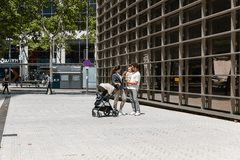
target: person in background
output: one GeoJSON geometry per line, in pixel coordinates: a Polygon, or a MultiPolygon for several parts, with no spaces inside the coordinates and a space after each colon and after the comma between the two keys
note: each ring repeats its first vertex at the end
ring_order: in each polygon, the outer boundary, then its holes
{"type": "Polygon", "coordinates": [[[46,85],[47,85],[47,90],[46,94],[48,94],[48,90],[50,89],[52,95],[52,83],[53,81],[49,74],[47,74],[48,78],[46,85]]]}
{"type": "Polygon", "coordinates": [[[45,73],[43,73],[42,76],[42,82],[41,82],[43,85],[43,87],[46,83],[45,77],[45,73]]]}
{"type": "Polygon", "coordinates": [[[17,84],[21,82],[20,81],[21,77],[19,76],[18,76],[15,81],[17,87],[19,85],[17,84]]]}
{"type": "Polygon", "coordinates": [[[5,90],[7,89],[8,94],[10,94],[9,91],[8,86],[9,80],[9,76],[7,74],[3,80],[3,83],[4,89],[2,94],[4,94],[5,90]]]}
{"type": "Polygon", "coordinates": [[[123,80],[125,73],[126,75],[126,70],[121,76],[120,73],[118,73],[122,70],[121,69],[119,65],[118,65],[114,67],[111,74],[112,82],[112,83],[114,86],[118,91],[115,93],[114,98],[114,104],[113,106],[114,110],[117,110],[117,103],[119,99],[120,95],[122,99],[120,106],[119,115],[125,115],[125,114],[122,110],[123,107],[126,101],[126,97],[123,87],[123,80]]]}
{"type": "Polygon", "coordinates": [[[130,100],[132,105],[133,112],[130,113],[130,115],[140,116],[141,112],[140,114],[140,108],[137,96],[138,88],[139,90],[140,78],[141,76],[138,70],[139,65],[137,64],[139,63],[133,62],[132,64],[132,68],[134,72],[131,78],[132,79],[127,81],[127,82],[129,85],[130,100]]]}

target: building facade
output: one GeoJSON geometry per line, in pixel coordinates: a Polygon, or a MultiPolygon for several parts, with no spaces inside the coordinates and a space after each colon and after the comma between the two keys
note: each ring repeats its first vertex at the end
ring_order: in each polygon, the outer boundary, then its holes
{"type": "Polygon", "coordinates": [[[110,76],[113,66],[120,65],[123,72],[133,62],[138,62],[140,66],[141,82],[138,96],[141,102],[152,104],[193,111],[239,119],[240,100],[240,87],[239,83],[240,77],[240,25],[239,21],[240,17],[240,2],[236,0],[97,0],[97,84],[111,82],[110,76]]]}

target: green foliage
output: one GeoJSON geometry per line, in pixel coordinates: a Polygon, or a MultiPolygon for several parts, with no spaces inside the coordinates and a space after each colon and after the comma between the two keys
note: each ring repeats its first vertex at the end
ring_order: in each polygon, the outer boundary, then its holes
{"type": "MultiPolygon", "coordinates": [[[[88,38],[90,42],[90,43],[95,44],[96,42],[96,17],[89,17],[88,22],[88,38]]],[[[81,38],[86,39],[87,35],[85,34],[81,36],[81,38]]],[[[83,28],[83,30],[86,30],[86,24],[83,28]]]]}
{"type": "MultiPolygon", "coordinates": [[[[0,11],[0,45],[1,49],[9,47],[5,45],[6,38],[13,38],[13,43],[17,44],[21,42],[23,47],[28,46],[29,50],[34,50],[39,47],[47,51],[50,48],[49,43],[55,35],[55,41],[56,45],[67,42],[66,39],[73,39],[76,34],[75,30],[80,31],[86,29],[86,16],[82,16],[86,11],[86,0],[52,0],[51,3],[46,0],[2,0],[0,3],[1,6],[0,11]],[[49,18],[43,17],[41,15],[43,8],[48,8],[52,6],[54,9],[55,15],[49,18]],[[68,33],[72,35],[66,34],[68,33]]],[[[91,43],[95,43],[96,21],[95,17],[91,17],[89,20],[89,30],[90,34],[89,38],[91,43]]],[[[89,11],[93,16],[93,9],[89,7],[89,11]]]]}
{"type": "Polygon", "coordinates": [[[13,1],[5,0],[1,0],[0,3],[0,29],[0,58],[3,56],[8,48],[5,41],[8,38],[14,38],[16,34],[19,30],[18,20],[20,15],[17,13],[17,9],[14,7],[14,3],[13,1]]]}

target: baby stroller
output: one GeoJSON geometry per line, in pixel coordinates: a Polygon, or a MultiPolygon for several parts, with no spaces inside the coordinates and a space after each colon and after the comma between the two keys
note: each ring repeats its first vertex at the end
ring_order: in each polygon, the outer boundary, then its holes
{"type": "Polygon", "coordinates": [[[101,112],[103,112],[105,116],[109,116],[110,114],[115,117],[118,116],[118,111],[114,111],[109,101],[113,96],[116,92],[118,90],[114,88],[111,84],[107,83],[102,83],[96,87],[100,90],[95,94],[97,95],[96,100],[94,104],[95,106],[92,110],[92,116],[95,117],[97,116],[100,117],[102,116],[101,112]]]}

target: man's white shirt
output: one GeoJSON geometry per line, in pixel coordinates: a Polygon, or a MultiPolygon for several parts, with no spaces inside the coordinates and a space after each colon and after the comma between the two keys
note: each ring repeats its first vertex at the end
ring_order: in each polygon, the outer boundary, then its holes
{"type": "Polygon", "coordinates": [[[139,89],[140,79],[141,76],[138,70],[136,73],[135,71],[132,75],[130,82],[137,82],[135,81],[139,82],[135,85],[130,84],[129,87],[129,89],[133,89],[138,90],[139,89]]]}

